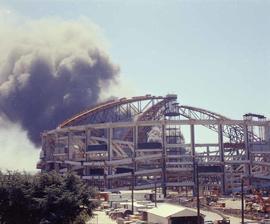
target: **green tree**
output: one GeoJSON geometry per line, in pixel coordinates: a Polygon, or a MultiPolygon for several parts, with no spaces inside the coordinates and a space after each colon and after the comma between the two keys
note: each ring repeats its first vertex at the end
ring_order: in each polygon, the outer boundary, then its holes
{"type": "Polygon", "coordinates": [[[17,224],[21,223],[30,224],[60,224],[85,223],[86,219],[91,217],[93,209],[98,205],[91,200],[95,195],[95,191],[83,182],[79,177],[72,173],[68,173],[62,176],[56,172],[42,173],[34,175],[30,175],[26,173],[12,172],[4,173],[0,172],[0,224],[17,224]]]}

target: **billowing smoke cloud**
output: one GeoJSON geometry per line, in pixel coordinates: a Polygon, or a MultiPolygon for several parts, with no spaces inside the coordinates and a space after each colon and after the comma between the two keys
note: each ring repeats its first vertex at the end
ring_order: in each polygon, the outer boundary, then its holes
{"type": "Polygon", "coordinates": [[[40,132],[54,128],[62,121],[74,114],[96,103],[100,99],[100,95],[111,86],[115,84],[119,70],[118,66],[114,65],[107,54],[99,31],[97,27],[87,21],[69,22],[56,19],[48,19],[39,21],[25,23],[19,26],[0,24],[0,113],[4,114],[11,122],[19,123],[26,132],[30,140],[37,146],[40,144],[40,132]]]}
{"type": "Polygon", "coordinates": [[[0,143],[1,147],[0,166],[0,170],[4,171],[7,170],[22,170],[30,172],[36,172],[35,168],[39,157],[39,152],[29,140],[26,136],[26,131],[22,130],[19,124],[9,122],[3,115],[0,119],[0,143]]]}

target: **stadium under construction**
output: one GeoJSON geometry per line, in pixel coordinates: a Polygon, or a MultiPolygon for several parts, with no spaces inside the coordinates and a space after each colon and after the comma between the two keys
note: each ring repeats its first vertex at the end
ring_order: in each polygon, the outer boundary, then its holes
{"type": "Polygon", "coordinates": [[[185,106],[177,103],[177,95],[170,94],[166,96],[154,96],[150,95],[112,100],[100,104],[84,111],[63,122],[56,129],[42,133],[42,149],[40,159],[37,167],[43,171],[55,170],[61,173],[69,171],[74,171],[89,183],[103,190],[130,189],[131,185],[138,189],[145,189],[157,187],[162,188],[166,196],[166,189],[175,188],[190,190],[196,190],[197,172],[199,176],[200,187],[206,190],[216,189],[222,194],[229,193],[241,187],[241,178],[246,177],[245,186],[250,184],[250,177],[259,180],[270,180],[270,123],[264,116],[255,114],[245,114],[242,120],[233,120],[221,115],[207,110],[189,106],[185,106]]]}

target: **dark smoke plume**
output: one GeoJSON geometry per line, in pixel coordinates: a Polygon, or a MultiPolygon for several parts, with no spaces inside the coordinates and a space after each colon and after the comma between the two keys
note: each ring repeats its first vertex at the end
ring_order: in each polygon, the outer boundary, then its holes
{"type": "Polygon", "coordinates": [[[76,113],[96,103],[100,98],[100,94],[108,89],[110,85],[115,83],[116,78],[119,72],[118,66],[114,65],[106,53],[98,35],[97,27],[86,22],[65,22],[58,20],[45,20],[26,24],[19,28],[3,26],[0,26],[0,49],[2,49],[0,60],[0,113],[4,114],[10,121],[18,123],[26,130],[29,138],[36,146],[40,145],[40,133],[45,130],[53,129],[64,120],[76,113]]]}

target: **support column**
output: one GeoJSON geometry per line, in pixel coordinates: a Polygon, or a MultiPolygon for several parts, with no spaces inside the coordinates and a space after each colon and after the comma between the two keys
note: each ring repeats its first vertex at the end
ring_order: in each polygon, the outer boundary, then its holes
{"type": "Polygon", "coordinates": [[[85,143],[85,161],[87,161],[87,154],[88,146],[90,141],[91,131],[90,129],[86,129],[85,132],[86,136],[85,143]]]}
{"type": "MultiPolygon", "coordinates": [[[[108,161],[112,161],[113,153],[112,140],[113,130],[111,127],[107,129],[107,143],[108,157],[108,161]]],[[[106,186],[109,190],[110,189],[112,188],[111,179],[107,179],[107,175],[111,175],[112,173],[112,165],[106,165],[104,166],[105,180],[105,186],[106,184],[107,181],[107,186],[106,186]]]]}
{"type": "Polygon", "coordinates": [[[71,147],[72,143],[71,145],[72,141],[72,133],[70,130],[68,133],[68,160],[72,160],[72,151],[71,147]]]}
{"type": "MultiPolygon", "coordinates": [[[[250,178],[251,173],[251,166],[250,151],[250,146],[248,132],[248,125],[245,124],[244,127],[244,136],[245,146],[245,150],[246,160],[248,160],[249,161],[245,167],[246,173],[247,171],[246,176],[247,174],[250,178]]],[[[250,179],[249,177],[248,179],[248,183],[250,186],[250,179]]]]}
{"type": "Polygon", "coordinates": [[[136,161],[135,159],[137,155],[136,156],[136,152],[138,145],[138,127],[136,124],[133,128],[133,147],[132,162],[134,175],[133,173],[132,177],[133,175],[132,180],[135,186],[136,186],[137,182],[137,179],[135,173],[137,170],[137,166],[136,161]]]}
{"type": "Polygon", "coordinates": [[[224,152],[223,135],[223,127],[220,123],[218,126],[218,141],[219,147],[220,159],[221,165],[223,172],[221,180],[221,184],[222,184],[221,188],[222,194],[225,194],[226,190],[225,183],[226,180],[225,175],[225,171],[224,156],[224,152]]]}
{"type": "Polygon", "coordinates": [[[167,180],[166,165],[166,148],[167,150],[166,143],[167,143],[166,140],[166,128],[164,124],[162,126],[163,139],[162,137],[162,181],[161,185],[162,187],[162,191],[165,198],[167,194],[167,188],[166,184],[167,180]]]}
{"type": "Polygon", "coordinates": [[[192,155],[193,169],[193,196],[195,196],[197,191],[196,186],[196,166],[195,162],[196,164],[195,155],[195,137],[194,128],[194,124],[191,124],[190,127],[190,141],[191,141],[190,143],[192,155]]]}
{"type": "Polygon", "coordinates": [[[89,141],[91,133],[90,129],[86,129],[85,132],[85,136],[86,134],[85,139],[85,150],[87,153],[88,144],[89,146],[89,141]]]}
{"type": "Polygon", "coordinates": [[[81,165],[83,168],[82,176],[85,176],[86,174],[86,169],[84,163],[85,161],[86,163],[87,158],[86,158],[87,156],[86,151],[87,153],[88,139],[88,129],[85,129],[84,134],[85,132],[85,146],[83,154],[83,159],[85,160],[81,161],[81,165]]]}
{"type": "MultiPolygon", "coordinates": [[[[71,148],[72,142],[72,133],[70,130],[68,133],[68,160],[71,160],[72,162],[72,156],[73,152],[71,148]]],[[[71,170],[71,166],[73,165],[67,164],[67,168],[69,172],[71,170]]]]}
{"type": "Polygon", "coordinates": [[[59,137],[57,132],[55,135],[55,141],[56,145],[55,143],[54,147],[50,147],[49,160],[54,161],[53,163],[49,163],[48,170],[51,171],[53,169],[57,171],[57,172],[59,171],[58,168],[56,158],[54,157],[54,153],[59,153],[59,148],[58,150],[59,142],[59,137]]]}
{"type": "MultiPolygon", "coordinates": [[[[84,145],[86,145],[86,149],[85,156],[86,157],[85,160],[87,162],[89,161],[87,156],[87,152],[88,146],[90,142],[91,133],[91,129],[86,129],[86,141],[85,139],[86,144],[84,145]]],[[[89,175],[89,169],[87,169],[87,166],[84,166],[84,175],[87,175],[85,176],[89,175]]]]}

